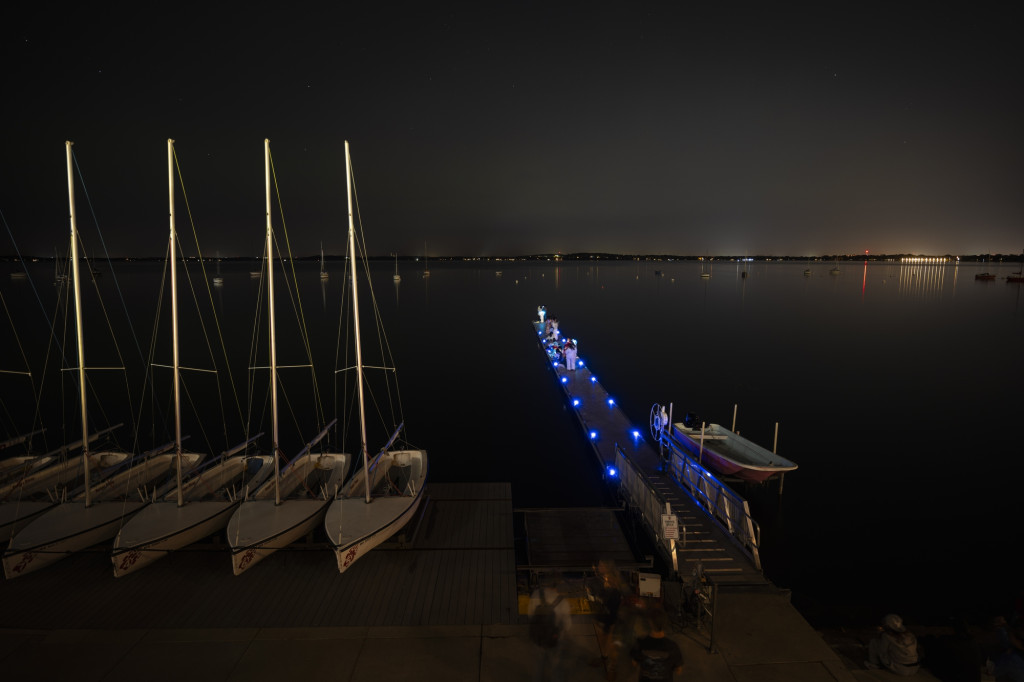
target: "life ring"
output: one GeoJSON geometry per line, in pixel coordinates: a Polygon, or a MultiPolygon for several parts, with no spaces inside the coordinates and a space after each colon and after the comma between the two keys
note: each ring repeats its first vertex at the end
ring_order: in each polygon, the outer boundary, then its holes
{"type": "Polygon", "coordinates": [[[661,433],[663,425],[661,423],[661,415],[662,409],[659,403],[654,403],[651,409],[649,422],[652,437],[656,440],[660,440],[661,433]]]}

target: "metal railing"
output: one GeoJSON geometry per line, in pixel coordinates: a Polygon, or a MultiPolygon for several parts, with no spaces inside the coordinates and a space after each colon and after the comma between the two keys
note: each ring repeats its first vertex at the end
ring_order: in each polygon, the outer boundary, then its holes
{"type": "MultiPolygon", "coordinates": [[[[720,528],[732,536],[757,569],[762,570],[759,554],[760,528],[750,515],[748,503],[684,453],[671,451],[670,468],[672,477],[695,501],[720,528]]],[[[615,450],[616,464],[621,482],[620,489],[632,507],[640,514],[654,537],[657,547],[671,560],[674,541],[685,549],[687,540],[685,524],[678,524],[678,542],[665,538],[662,526],[662,515],[673,513],[667,500],[650,485],[646,475],[629,459],[617,444],[615,450]]]]}
{"type": "Polygon", "coordinates": [[[670,475],[703,507],[710,517],[735,539],[757,568],[761,571],[761,564],[759,555],[760,537],[760,527],[751,516],[748,502],[723,483],[680,448],[668,445],[670,475]]]}

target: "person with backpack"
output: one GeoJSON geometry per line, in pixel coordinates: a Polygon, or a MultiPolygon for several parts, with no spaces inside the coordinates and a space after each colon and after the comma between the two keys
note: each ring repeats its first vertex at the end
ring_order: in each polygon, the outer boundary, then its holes
{"type": "Polygon", "coordinates": [[[531,595],[528,605],[529,629],[530,638],[539,650],[537,666],[535,676],[536,682],[562,682],[566,676],[568,645],[568,634],[571,624],[571,610],[568,602],[558,588],[560,581],[558,574],[549,574],[542,579],[541,584],[531,595]]]}
{"type": "Polygon", "coordinates": [[[649,634],[636,640],[630,652],[634,667],[639,670],[638,677],[639,682],[672,682],[682,671],[683,659],[681,650],[677,643],[666,636],[667,614],[660,608],[655,608],[648,614],[649,626],[649,634]]]}

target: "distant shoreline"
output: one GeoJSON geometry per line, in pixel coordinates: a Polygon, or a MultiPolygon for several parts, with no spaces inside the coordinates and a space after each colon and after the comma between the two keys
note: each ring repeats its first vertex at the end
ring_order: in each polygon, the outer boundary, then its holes
{"type": "MultiPolygon", "coordinates": [[[[837,254],[814,256],[742,256],[726,255],[704,256],[689,255],[590,253],[554,254],[550,253],[506,256],[430,256],[428,260],[436,262],[506,262],[529,261],[537,262],[620,261],[641,261],[662,262],[685,261],[770,262],[910,262],[954,265],[958,263],[1021,263],[1022,254],[977,254],[959,255],[945,254],[937,255],[904,253],[863,255],[837,254]]],[[[0,256],[0,262],[55,262],[55,256],[26,256],[22,259],[15,255],[7,254],[0,256]]],[[[260,262],[263,256],[207,257],[202,258],[205,262],[260,262]]],[[[162,262],[166,256],[113,256],[108,259],[123,262],[162,262]]],[[[394,254],[368,257],[371,261],[396,261],[394,254]]],[[[420,262],[424,258],[416,256],[400,256],[396,259],[401,262],[420,262]]],[[[324,260],[330,262],[347,260],[347,256],[324,254],[324,260]]],[[[320,261],[320,254],[295,257],[295,261],[320,261]]],[[[184,260],[199,261],[198,257],[192,256],[184,260]]],[[[94,260],[108,260],[106,257],[94,260]]]]}

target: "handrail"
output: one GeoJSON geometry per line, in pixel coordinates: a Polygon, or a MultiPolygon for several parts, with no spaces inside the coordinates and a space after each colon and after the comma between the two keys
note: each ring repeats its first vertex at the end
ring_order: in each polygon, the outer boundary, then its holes
{"type": "MultiPolygon", "coordinates": [[[[759,526],[750,515],[748,503],[693,461],[689,461],[690,476],[680,475],[676,468],[683,464],[673,459],[672,473],[674,478],[699,506],[703,507],[712,521],[736,540],[739,548],[751,561],[758,571],[762,570],[759,554],[760,534],[759,526]],[[693,480],[696,476],[698,480],[696,486],[693,480]]],[[[671,558],[670,542],[661,536],[661,517],[665,512],[667,500],[650,485],[644,472],[626,456],[625,452],[616,444],[616,465],[619,469],[622,485],[634,506],[638,508],[650,527],[659,548],[671,558]]],[[[685,547],[687,542],[687,532],[684,524],[679,524],[679,546],[685,547]]]]}
{"type": "Polygon", "coordinates": [[[676,447],[666,439],[670,471],[674,479],[702,506],[707,510],[710,517],[735,538],[760,571],[761,567],[759,555],[760,539],[761,534],[759,525],[750,514],[748,502],[719,480],[708,470],[680,448],[676,447]]]}

